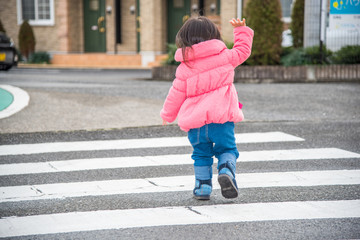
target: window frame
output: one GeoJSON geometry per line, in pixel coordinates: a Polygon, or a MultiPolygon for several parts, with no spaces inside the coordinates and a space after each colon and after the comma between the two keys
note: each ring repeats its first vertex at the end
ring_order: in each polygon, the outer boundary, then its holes
{"type": "MultiPolygon", "coordinates": [[[[54,4],[54,0],[49,0],[50,4],[50,19],[38,19],[38,0],[34,0],[35,6],[35,20],[29,20],[29,24],[33,26],[54,26],[55,24],[54,4]]],[[[17,0],[17,17],[18,25],[20,25],[22,24],[24,20],[22,17],[22,2],[21,0],[17,0]]]]}
{"type": "MultiPolygon", "coordinates": [[[[292,22],[292,18],[291,17],[294,4],[295,1],[293,0],[291,0],[290,9],[290,16],[285,17],[283,16],[281,20],[285,23],[290,23],[292,22]]],[[[280,0],[281,6],[283,8],[282,3],[280,0]]],[[[281,10],[283,11],[283,9],[281,10]]]]}

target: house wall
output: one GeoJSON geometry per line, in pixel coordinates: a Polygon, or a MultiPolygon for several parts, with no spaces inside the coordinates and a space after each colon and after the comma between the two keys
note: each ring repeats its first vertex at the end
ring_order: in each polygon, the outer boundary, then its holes
{"type": "Polygon", "coordinates": [[[150,51],[161,52],[166,49],[166,41],[167,26],[166,22],[167,18],[166,11],[167,5],[166,0],[140,0],[140,15],[141,47],[141,51],[150,51]]]}
{"type": "MultiPolygon", "coordinates": [[[[136,28],[136,14],[131,14],[129,10],[131,6],[136,6],[136,0],[128,0],[126,1],[121,1],[121,20],[122,42],[116,45],[117,51],[119,54],[126,53],[135,53],[137,49],[136,28]]],[[[112,15],[106,14],[106,19],[107,33],[106,37],[107,41],[107,52],[111,53],[115,52],[115,7],[113,0],[106,0],[106,6],[111,6],[113,10],[111,14],[112,15]]]]}
{"type": "MultiPolygon", "coordinates": [[[[84,40],[83,11],[83,1],[75,1],[67,0],[68,9],[67,19],[68,17],[68,27],[67,35],[69,39],[68,44],[68,52],[75,53],[84,52],[84,40]]],[[[56,8],[55,11],[59,11],[56,8]]]]}
{"type": "Polygon", "coordinates": [[[68,16],[68,0],[54,0],[55,12],[55,22],[54,26],[32,26],[35,35],[36,41],[36,46],[35,51],[48,51],[52,53],[59,52],[69,52],[69,46],[71,42],[68,37],[68,27],[70,23],[68,16]]]}
{"type": "Polygon", "coordinates": [[[167,26],[167,17],[166,13],[167,5],[166,0],[141,0],[140,3],[140,53],[142,57],[142,65],[146,66],[150,63],[155,61],[155,56],[158,54],[163,54],[166,50],[166,46],[167,38],[166,40],[167,26]]]}
{"type": "MultiPolygon", "coordinates": [[[[83,6],[83,0],[54,0],[55,10],[55,22],[54,26],[33,26],[33,28],[37,42],[36,47],[36,51],[47,51],[53,53],[84,53],[83,6]]],[[[156,55],[166,52],[167,36],[167,4],[168,0],[140,0],[140,50],[142,54],[149,54],[156,55]]],[[[113,0],[105,0],[106,6],[112,7],[112,14],[106,13],[106,51],[109,53],[114,53],[116,48],[118,54],[131,53],[136,53],[137,49],[137,43],[136,14],[131,14],[129,10],[130,6],[136,6],[136,0],[131,0],[121,1],[122,39],[122,43],[115,45],[115,6],[113,0]]],[[[204,0],[205,15],[212,19],[218,25],[221,30],[224,40],[229,41],[233,41],[232,31],[232,27],[228,22],[231,18],[236,16],[237,0],[221,0],[221,8],[220,16],[210,12],[210,5],[213,3],[217,4],[217,0],[204,0]]],[[[17,22],[17,0],[0,0],[0,18],[9,36],[13,38],[18,47],[18,36],[19,26],[17,22]]],[[[198,3],[198,0],[192,0],[191,4],[198,3]]],[[[243,0],[245,5],[248,0],[243,0]]]]}
{"type": "MultiPolygon", "coordinates": [[[[36,41],[35,51],[63,52],[67,52],[73,49],[77,51],[81,49],[80,41],[78,36],[72,36],[70,34],[79,33],[78,28],[73,28],[71,32],[69,26],[79,26],[79,21],[74,19],[76,15],[72,18],[69,19],[69,14],[68,10],[80,1],[56,0],[54,1],[55,11],[55,24],[52,26],[32,26],[36,41]]],[[[8,35],[14,40],[16,46],[18,46],[18,35],[20,27],[17,20],[17,0],[0,0],[0,18],[8,35]]]]}
{"type": "Polygon", "coordinates": [[[222,37],[224,41],[233,42],[233,28],[231,24],[229,22],[232,18],[236,18],[237,14],[237,1],[235,0],[230,1],[226,0],[222,0],[221,2],[220,13],[221,31],[222,37]]]}
{"type": "Polygon", "coordinates": [[[0,0],[0,19],[6,31],[7,35],[11,38],[12,38],[15,43],[16,46],[18,46],[18,34],[20,26],[18,26],[17,21],[17,15],[16,0],[0,0]]]}

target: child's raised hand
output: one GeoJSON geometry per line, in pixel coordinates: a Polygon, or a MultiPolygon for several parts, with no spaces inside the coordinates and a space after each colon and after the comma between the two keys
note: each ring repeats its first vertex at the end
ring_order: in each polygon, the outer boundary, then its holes
{"type": "Polygon", "coordinates": [[[236,27],[245,26],[246,26],[245,19],[244,17],[242,21],[238,18],[237,19],[233,18],[233,19],[229,21],[234,28],[236,27]]]}

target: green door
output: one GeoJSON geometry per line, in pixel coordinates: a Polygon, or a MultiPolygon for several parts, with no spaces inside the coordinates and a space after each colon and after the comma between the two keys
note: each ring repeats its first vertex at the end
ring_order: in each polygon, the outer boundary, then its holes
{"type": "Polygon", "coordinates": [[[84,36],[85,46],[84,48],[85,52],[106,52],[106,41],[105,8],[105,0],[84,0],[84,36]]]}
{"type": "Polygon", "coordinates": [[[190,14],[190,0],[168,0],[168,42],[171,43],[175,43],[175,38],[177,33],[185,21],[189,18],[190,14]]]}

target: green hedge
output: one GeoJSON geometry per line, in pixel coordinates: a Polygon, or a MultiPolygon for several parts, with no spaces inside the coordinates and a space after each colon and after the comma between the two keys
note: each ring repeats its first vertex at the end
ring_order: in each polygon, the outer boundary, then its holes
{"type": "Polygon", "coordinates": [[[19,31],[18,39],[19,41],[19,49],[23,57],[25,57],[27,60],[31,54],[35,51],[36,40],[35,39],[34,33],[32,28],[28,22],[28,20],[25,20],[21,25],[19,31]]]}
{"type": "Polygon", "coordinates": [[[35,64],[40,64],[44,63],[49,64],[50,62],[50,55],[46,52],[34,52],[36,53],[32,53],[29,58],[28,63],[35,64]]]}
{"type": "Polygon", "coordinates": [[[339,51],[335,52],[331,58],[332,63],[339,64],[359,64],[360,62],[360,46],[358,45],[356,46],[348,46],[342,47],[339,51]]]}
{"type": "Polygon", "coordinates": [[[303,37],[304,29],[304,16],[305,0],[295,0],[291,16],[291,21],[290,28],[292,32],[293,42],[293,46],[296,48],[303,47],[304,35],[303,37]]]}
{"type": "Polygon", "coordinates": [[[253,41],[252,53],[246,63],[250,65],[278,65],[280,62],[280,57],[282,49],[281,45],[282,39],[283,24],[281,20],[281,4],[279,0],[252,0],[247,2],[244,13],[244,18],[245,16],[247,26],[253,29],[255,33],[253,41]]]}
{"type": "Polygon", "coordinates": [[[180,63],[181,62],[176,62],[174,58],[175,57],[175,53],[177,49],[177,48],[176,44],[168,44],[167,46],[168,54],[168,58],[162,63],[165,65],[179,65],[180,63]]]}

